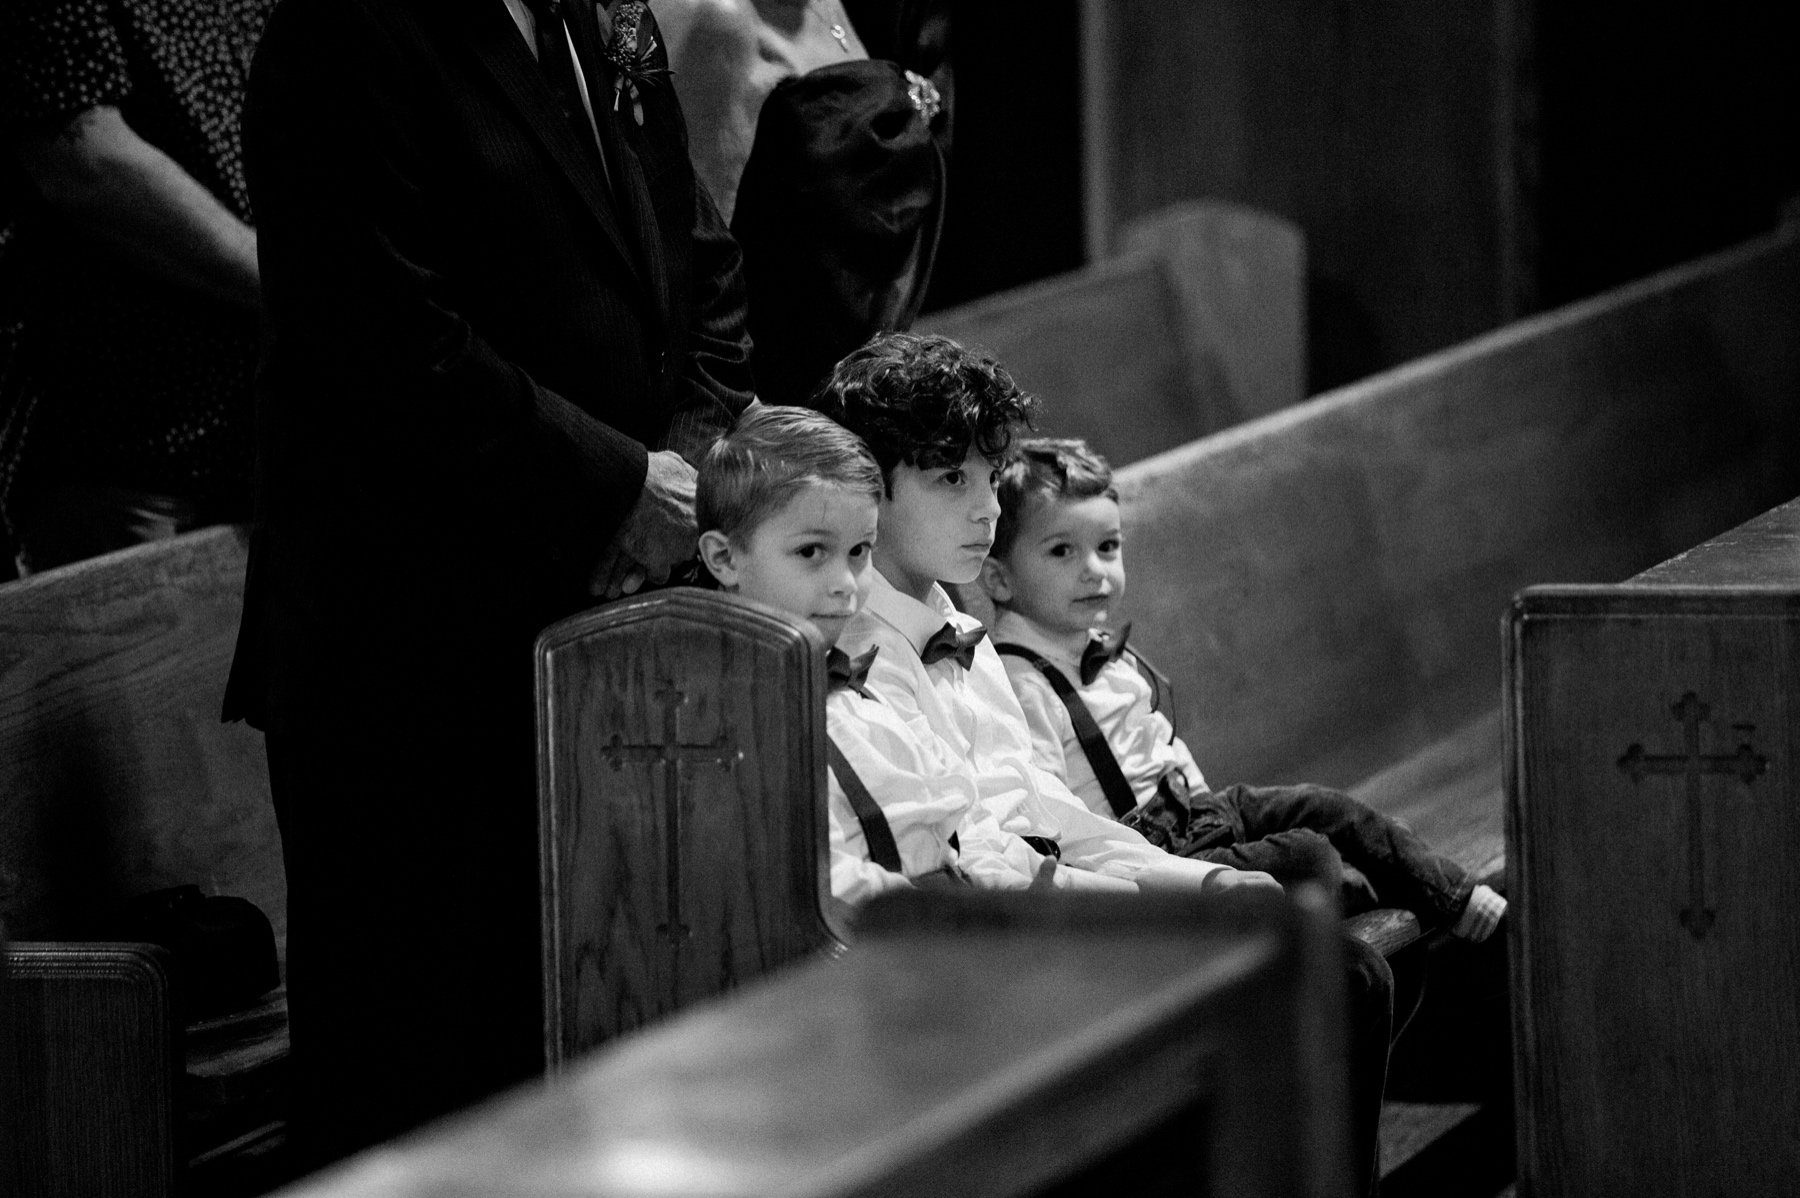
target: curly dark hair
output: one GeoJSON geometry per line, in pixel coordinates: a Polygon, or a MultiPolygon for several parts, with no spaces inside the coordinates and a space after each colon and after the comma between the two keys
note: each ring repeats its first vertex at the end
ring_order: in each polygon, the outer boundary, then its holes
{"type": "Polygon", "coordinates": [[[861,437],[873,453],[891,494],[892,471],[897,464],[932,470],[961,464],[972,446],[997,466],[1020,428],[1029,427],[1038,404],[993,357],[940,335],[881,333],[840,361],[813,397],[812,405],[861,437]]]}
{"type": "Polygon", "coordinates": [[[1009,553],[1024,516],[1026,506],[1033,495],[1042,495],[1052,500],[1076,501],[1101,496],[1117,501],[1119,497],[1108,461],[1081,439],[1029,438],[1015,444],[1000,470],[998,497],[1001,508],[990,553],[1002,559],[1009,553]]]}

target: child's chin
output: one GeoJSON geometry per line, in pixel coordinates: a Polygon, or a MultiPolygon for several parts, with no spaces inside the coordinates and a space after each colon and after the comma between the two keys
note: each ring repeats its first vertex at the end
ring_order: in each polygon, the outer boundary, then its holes
{"type": "Polygon", "coordinates": [[[815,618],[810,621],[822,637],[828,649],[836,646],[847,624],[848,620],[823,620],[815,618]]]}

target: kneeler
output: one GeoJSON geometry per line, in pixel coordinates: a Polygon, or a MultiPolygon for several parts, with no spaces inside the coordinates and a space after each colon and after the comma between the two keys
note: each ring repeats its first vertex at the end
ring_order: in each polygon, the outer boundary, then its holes
{"type": "Polygon", "coordinates": [[[828,899],[824,648],[815,629],[775,609],[726,594],[683,587],[594,609],[551,626],[537,641],[540,830],[547,1060],[552,1067],[627,1030],[839,942],[825,920],[828,899]]]}

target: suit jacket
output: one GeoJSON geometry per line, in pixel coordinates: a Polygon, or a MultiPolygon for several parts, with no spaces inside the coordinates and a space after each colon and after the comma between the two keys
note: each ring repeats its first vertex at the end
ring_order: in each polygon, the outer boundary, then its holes
{"type": "Polygon", "coordinates": [[[644,125],[610,109],[611,85],[594,94],[608,133],[610,185],[583,150],[501,0],[283,0],[260,44],[250,82],[244,134],[265,294],[265,350],[259,381],[258,507],[242,628],[225,713],[265,726],[360,689],[361,680],[405,678],[390,701],[423,687],[478,688],[503,667],[526,679],[532,635],[585,602],[585,575],[639,496],[650,449],[675,448],[694,459],[752,398],[738,251],[689,165],[682,117],[667,79],[643,88],[644,125]]]}

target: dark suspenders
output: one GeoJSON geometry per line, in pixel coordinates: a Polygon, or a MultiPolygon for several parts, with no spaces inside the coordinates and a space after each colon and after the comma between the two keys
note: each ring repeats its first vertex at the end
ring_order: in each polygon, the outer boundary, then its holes
{"type": "Polygon", "coordinates": [[[1018,644],[1003,643],[995,645],[999,653],[1024,659],[1044,675],[1068,711],[1076,736],[1109,804],[1116,817],[1123,818],[1138,806],[1136,795],[1125,778],[1116,758],[1093,716],[1067,678],[1050,662],[1034,651],[1018,644]]]}
{"type": "Polygon", "coordinates": [[[888,821],[869,791],[834,741],[827,737],[828,760],[863,830],[871,861],[893,873],[903,873],[901,859],[888,821]]]}

